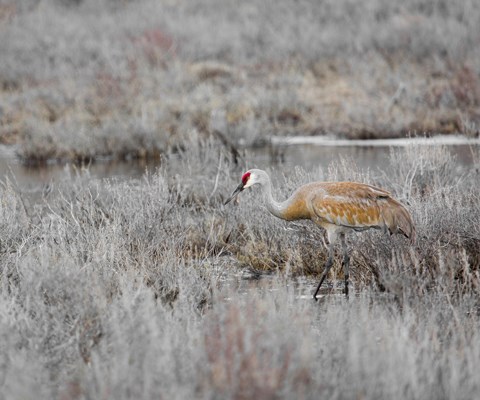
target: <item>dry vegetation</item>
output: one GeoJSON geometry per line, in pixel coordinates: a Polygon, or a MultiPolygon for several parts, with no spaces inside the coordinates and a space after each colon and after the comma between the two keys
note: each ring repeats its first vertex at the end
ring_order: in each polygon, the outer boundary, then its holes
{"type": "Polygon", "coordinates": [[[176,0],[104,0],[0,0],[0,140],[4,143],[16,143],[20,157],[27,163],[35,164],[50,160],[89,160],[97,158],[155,158],[172,146],[176,146],[195,130],[206,137],[211,134],[210,114],[219,108],[224,114],[223,133],[236,143],[253,144],[266,139],[271,135],[313,135],[334,134],[350,138],[370,138],[399,136],[410,132],[425,133],[460,132],[477,136],[480,117],[480,61],[478,49],[480,42],[480,7],[477,0],[409,0],[399,4],[387,0],[349,1],[261,1],[207,0],[200,3],[176,0]]]}
{"type": "Polygon", "coordinates": [[[306,223],[288,224],[267,214],[253,191],[243,196],[239,205],[221,206],[241,176],[228,154],[212,141],[189,143],[189,158],[172,153],[156,173],[134,182],[98,181],[85,172],[69,175],[40,202],[32,203],[8,180],[0,187],[0,337],[0,390],[5,398],[111,399],[150,398],[302,399],[325,398],[338,399],[379,398],[401,399],[476,398],[480,385],[480,313],[479,294],[480,198],[478,170],[459,170],[447,149],[409,149],[391,153],[391,171],[361,171],[341,162],[310,173],[298,168],[275,178],[276,196],[285,197],[297,184],[314,179],[354,179],[387,187],[409,205],[417,224],[418,243],[412,248],[405,239],[372,232],[351,235],[353,282],[358,294],[348,301],[332,293],[316,304],[311,298],[314,279],[296,281],[296,277],[319,273],[325,256],[320,230],[306,223]],[[274,275],[256,289],[245,291],[243,282],[235,279],[238,267],[273,270],[274,275]]]}
{"type": "MultiPolygon", "coordinates": [[[[469,399],[477,397],[480,389],[480,176],[478,151],[472,168],[461,167],[445,147],[392,150],[388,171],[357,169],[352,162],[338,161],[326,169],[271,170],[277,198],[285,198],[297,186],[312,180],[356,180],[388,188],[410,208],[417,226],[418,242],[412,248],[405,239],[372,232],[350,235],[354,295],[348,302],[334,290],[315,304],[310,296],[326,258],[321,231],[307,222],[286,223],[267,214],[253,190],[233,205],[223,206],[245,166],[235,147],[263,143],[272,135],[338,135],[354,138],[398,136],[413,131],[433,133],[458,132],[477,136],[480,119],[480,3],[476,0],[408,0],[400,4],[386,0],[262,1],[206,0],[201,2],[176,0],[0,0],[0,142],[12,145],[25,163],[163,158],[158,170],[137,180],[95,180],[87,170],[73,170],[35,199],[6,177],[0,184],[0,399],[58,399],[317,399],[469,399]],[[250,283],[239,276],[246,271],[258,279],[250,283]]],[[[342,277],[337,259],[329,280],[342,277]]]]}

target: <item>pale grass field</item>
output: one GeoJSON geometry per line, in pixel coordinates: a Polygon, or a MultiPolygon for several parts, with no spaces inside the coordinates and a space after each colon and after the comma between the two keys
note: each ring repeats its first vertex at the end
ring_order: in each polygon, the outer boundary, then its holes
{"type": "Polygon", "coordinates": [[[480,40],[480,8],[476,0],[433,1],[407,0],[400,5],[387,0],[374,0],[358,3],[348,0],[302,1],[256,1],[210,0],[199,3],[174,0],[115,1],[73,0],[1,0],[0,8],[0,141],[17,145],[17,154],[26,164],[40,164],[52,160],[82,162],[106,157],[115,159],[148,158],[157,159],[170,148],[178,146],[194,131],[205,137],[211,136],[213,128],[210,122],[212,112],[221,111],[225,117],[222,133],[238,146],[262,143],[273,135],[335,135],[348,138],[383,138],[415,134],[462,133],[472,136],[478,135],[480,110],[480,61],[478,47],[480,40]]]}
{"type": "MultiPolygon", "coordinates": [[[[316,303],[310,298],[326,258],[322,231],[307,222],[285,223],[268,214],[254,189],[226,208],[223,204],[250,162],[247,157],[233,161],[233,149],[267,142],[272,135],[336,135],[348,138],[394,137],[409,134],[461,133],[478,136],[480,93],[480,3],[474,0],[448,1],[408,0],[400,4],[385,0],[351,1],[189,1],[0,0],[0,142],[12,146],[23,164],[94,162],[98,160],[159,160],[159,170],[134,180],[96,179],[83,167],[68,170],[35,200],[11,176],[0,179],[0,399],[386,399],[473,399],[480,392],[480,202],[478,149],[472,149],[473,165],[464,168],[445,147],[392,149],[388,169],[359,169],[352,160],[338,160],[327,167],[292,168],[257,165],[273,175],[275,197],[285,199],[298,185],[314,180],[354,180],[385,187],[409,208],[416,224],[418,240],[413,247],[403,238],[375,231],[350,235],[354,295],[347,301],[336,289],[316,303]],[[246,271],[261,280],[245,280],[246,271]]],[[[338,256],[328,282],[343,278],[338,256]]]]}
{"type": "MultiPolygon", "coordinates": [[[[155,174],[124,182],[93,179],[87,172],[67,174],[42,201],[33,203],[11,182],[3,181],[0,191],[0,264],[0,388],[4,399],[32,398],[59,399],[185,398],[226,399],[330,398],[337,399],[380,398],[403,399],[475,398],[479,388],[480,347],[479,288],[480,198],[477,168],[460,170],[447,149],[410,148],[391,152],[391,172],[358,170],[352,163],[339,162],[326,169],[284,171],[274,179],[276,197],[286,197],[296,185],[315,179],[353,179],[386,187],[409,206],[417,226],[418,242],[412,248],[405,239],[372,232],[351,235],[353,295],[349,301],[334,292],[315,303],[310,297],[325,259],[320,230],[308,223],[287,224],[267,214],[253,188],[237,205],[222,205],[243,172],[216,143],[191,140],[188,159],[172,153],[155,174]],[[247,282],[237,280],[244,269],[271,271],[272,275],[246,291],[247,282]]],[[[330,279],[342,278],[338,262],[330,279]]]]}

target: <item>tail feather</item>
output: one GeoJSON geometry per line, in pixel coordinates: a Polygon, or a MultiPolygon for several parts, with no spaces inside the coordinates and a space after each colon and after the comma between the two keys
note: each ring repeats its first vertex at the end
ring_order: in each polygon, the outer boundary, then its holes
{"type": "Polygon", "coordinates": [[[411,244],[414,244],[416,240],[416,232],[414,224],[411,216],[407,209],[399,202],[389,197],[382,207],[382,213],[384,221],[389,230],[391,234],[401,233],[410,239],[411,244]]]}

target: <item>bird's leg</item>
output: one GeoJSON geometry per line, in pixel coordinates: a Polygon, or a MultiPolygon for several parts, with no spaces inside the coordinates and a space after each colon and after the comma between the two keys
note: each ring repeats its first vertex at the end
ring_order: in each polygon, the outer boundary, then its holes
{"type": "Polygon", "coordinates": [[[323,282],[325,279],[329,271],[333,264],[333,253],[334,243],[330,242],[328,249],[328,257],[319,283],[314,295],[313,296],[314,300],[317,300],[317,295],[323,282]]]}
{"type": "Polygon", "coordinates": [[[342,245],[343,261],[344,272],[345,286],[345,294],[348,299],[349,293],[349,266],[350,258],[348,254],[348,250],[345,237],[345,234],[341,234],[340,237],[342,245]]]}

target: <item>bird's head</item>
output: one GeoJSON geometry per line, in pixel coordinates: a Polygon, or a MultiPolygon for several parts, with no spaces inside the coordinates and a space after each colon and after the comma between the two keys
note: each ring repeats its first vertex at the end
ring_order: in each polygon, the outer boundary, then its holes
{"type": "Polygon", "coordinates": [[[231,196],[225,201],[225,205],[234,199],[241,191],[258,183],[261,183],[261,177],[262,177],[261,173],[262,171],[253,169],[244,173],[242,176],[241,182],[233,192],[231,196]]]}

